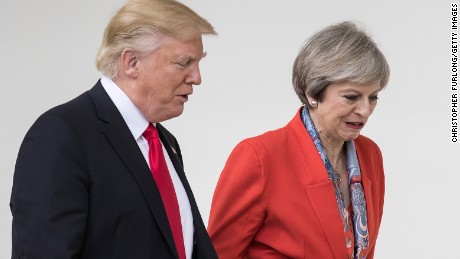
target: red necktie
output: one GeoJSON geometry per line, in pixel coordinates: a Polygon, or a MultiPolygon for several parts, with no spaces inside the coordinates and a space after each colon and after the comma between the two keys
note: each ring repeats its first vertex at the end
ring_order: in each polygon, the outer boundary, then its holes
{"type": "Polygon", "coordinates": [[[171,230],[173,234],[175,244],[180,259],[186,259],[183,237],[179,207],[173,183],[167,167],[157,129],[150,123],[148,127],[143,134],[144,138],[149,142],[149,152],[148,154],[151,171],[160,193],[167,215],[171,230]]]}

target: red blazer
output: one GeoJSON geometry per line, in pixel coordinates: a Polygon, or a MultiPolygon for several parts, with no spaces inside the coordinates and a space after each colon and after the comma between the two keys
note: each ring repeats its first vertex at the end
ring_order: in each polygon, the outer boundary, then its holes
{"type": "MultiPolygon", "coordinates": [[[[301,120],[299,111],[287,126],[241,142],[235,147],[228,160],[218,182],[213,198],[208,229],[211,239],[220,259],[251,258],[306,258],[323,259],[334,258],[343,259],[347,258],[344,232],[332,183],[317,151],[301,120]]],[[[384,175],[381,152],[374,142],[363,136],[359,136],[355,141],[367,206],[370,252],[368,258],[373,258],[374,250],[383,210],[384,196],[384,175]]]]}

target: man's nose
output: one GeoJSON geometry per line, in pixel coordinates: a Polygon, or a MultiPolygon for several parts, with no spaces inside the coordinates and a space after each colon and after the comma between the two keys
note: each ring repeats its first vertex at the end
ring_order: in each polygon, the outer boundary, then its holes
{"type": "Polygon", "coordinates": [[[196,85],[200,85],[201,83],[201,75],[199,66],[196,66],[187,77],[186,79],[186,83],[196,85]]]}

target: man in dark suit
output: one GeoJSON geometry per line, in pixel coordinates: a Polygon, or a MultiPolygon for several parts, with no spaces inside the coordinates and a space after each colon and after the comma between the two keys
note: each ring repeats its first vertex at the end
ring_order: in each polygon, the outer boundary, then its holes
{"type": "Polygon", "coordinates": [[[175,138],[159,122],[181,115],[189,95],[193,92],[192,86],[201,84],[199,62],[203,56],[202,34],[216,34],[209,23],[184,5],[172,0],[129,0],[115,15],[107,26],[97,60],[97,66],[103,75],[93,88],[67,103],[51,109],[38,118],[26,135],[20,149],[16,165],[10,205],[13,217],[12,258],[127,258],[131,259],[154,258],[218,258],[210,241],[193,195],[184,173],[180,148],[175,138]]]}

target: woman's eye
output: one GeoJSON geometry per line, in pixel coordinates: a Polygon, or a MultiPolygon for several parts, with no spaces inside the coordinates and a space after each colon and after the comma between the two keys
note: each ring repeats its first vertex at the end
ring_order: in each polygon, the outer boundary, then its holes
{"type": "Polygon", "coordinates": [[[376,101],[380,98],[377,96],[370,96],[370,100],[372,101],[376,101]]]}
{"type": "Polygon", "coordinates": [[[349,101],[354,101],[358,99],[358,96],[356,95],[346,95],[343,97],[349,101]]]}

